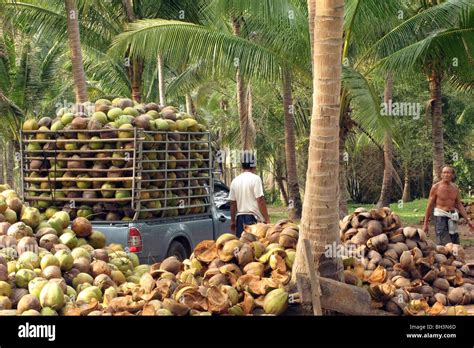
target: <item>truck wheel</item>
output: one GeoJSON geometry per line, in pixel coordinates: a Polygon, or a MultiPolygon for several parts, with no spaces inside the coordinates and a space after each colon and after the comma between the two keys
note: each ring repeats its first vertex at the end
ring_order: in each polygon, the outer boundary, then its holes
{"type": "Polygon", "coordinates": [[[187,257],[187,253],[185,247],[181,243],[177,241],[173,241],[170,245],[170,246],[167,253],[167,257],[174,256],[175,256],[181,261],[185,260],[187,257]]]}

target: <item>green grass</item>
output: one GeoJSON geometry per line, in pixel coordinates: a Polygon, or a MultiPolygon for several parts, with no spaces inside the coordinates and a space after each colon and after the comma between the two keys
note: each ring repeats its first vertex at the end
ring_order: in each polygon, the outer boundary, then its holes
{"type": "MultiPolygon", "coordinates": [[[[402,222],[406,225],[411,224],[420,224],[424,216],[424,214],[428,200],[426,199],[421,199],[406,203],[401,204],[395,203],[390,205],[390,208],[397,214],[401,217],[402,222]]],[[[285,219],[288,218],[287,209],[286,207],[269,205],[268,208],[269,213],[272,223],[274,223],[281,219],[285,219]]],[[[370,210],[376,206],[372,204],[352,204],[352,203],[348,205],[349,213],[352,213],[355,209],[359,207],[363,207],[370,210]]],[[[301,221],[296,221],[297,224],[301,221]]]]}
{"type": "MultiPolygon", "coordinates": [[[[394,203],[390,204],[390,209],[398,215],[399,215],[401,219],[403,224],[421,224],[423,219],[428,202],[428,199],[418,199],[411,202],[403,203],[394,203]]],[[[364,207],[368,209],[372,209],[376,206],[372,204],[365,205],[361,204],[354,204],[350,203],[348,206],[349,213],[351,213],[358,207],[364,207]]]]}
{"type": "MultiPolygon", "coordinates": [[[[286,207],[277,205],[269,205],[268,208],[269,215],[272,223],[276,223],[278,221],[282,219],[287,219],[288,217],[288,211],[286,207]]],[[[298,220],[294,223],[299,223],[300,221],[298,220]]]]}
{"type": "MultiPolygon", "coordinates": [[[[428,202],[428,199],[418,199],[407,203],[394,203],[390,204],[390,209],[398,215],[399,215],[404,225],[420,225],[422,222],[428,202]]],[[[274,223],[281,219],[286,219],[288,216],[286,207],[278,205],[269,205],[268,209],[271,220],[274,223]]],[[[369,210],[375,208],[375,204],[363,204],[349,203],[348,206],[349,213],[352,213],[357,207],[363,207],[369,210]]],[[[464,198],[461,200],[469,202],[474,200],[473,198],[464,198]]]]}
{"type": "Polygon", "coordinates": [[[474,245],[474,239],[468,239],[462,238],[460,242],[461,242],[461,244],[464,248],[469,247],[473,247],[474,245]]]}

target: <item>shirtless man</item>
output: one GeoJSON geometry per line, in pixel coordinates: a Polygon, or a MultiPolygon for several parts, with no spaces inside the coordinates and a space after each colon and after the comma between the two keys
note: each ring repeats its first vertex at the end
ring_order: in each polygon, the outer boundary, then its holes
{"type": "Polygon", "coordinates": [[[459,218],[458,212],[466,219],[472,231],[474,227],[474,222],[468,217],[460,199],[460,192],[458,188],[452,181],[455,175],[453,167],[446,166],[442,168],[441,181],[433,185],[430,192],[428,205],[426,210],[423,230],[428,236],[429,230],[429,222],[433,208],[435,208],[434,214],[435,220],[435,228],[438,245],[445,245],[448,243],[460,244],[456,223],[459,218]]]}

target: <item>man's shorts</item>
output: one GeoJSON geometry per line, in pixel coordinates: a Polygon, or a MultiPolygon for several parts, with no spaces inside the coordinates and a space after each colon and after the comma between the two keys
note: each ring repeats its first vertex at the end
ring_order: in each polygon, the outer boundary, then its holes
{"type": "Polygon", "coordinates": [[[454,234],[449,234],[449,228],[448,224],[449,218],[447,217],[435,216],[435,227],[437,242],[437,244],[441,245],[445,245],[448,243],[460,244],[459,234],[458,233],[454,234]]]}
{"type": "Polygon", "coordinates": [[[239,239],[244,230],[244,226],[242,225],[249,225],[256,224],[257,220],[254,215],[250,214],[240,214],[242,215],[237,215],[236,220],[236,235],[239,239]]]}

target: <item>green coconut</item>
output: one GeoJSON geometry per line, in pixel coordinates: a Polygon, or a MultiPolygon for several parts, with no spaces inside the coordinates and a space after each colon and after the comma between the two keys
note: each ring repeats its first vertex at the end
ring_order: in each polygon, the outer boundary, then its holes
{"type": "Polygon", "coordinates": [[[22,129],[25,131],[29,131],[38,130],[39,128],[38,121],[37,123],[36,119],[27,119],[23,124],[23,125],[22,129]]]}
{"type": "Polygon", "coordinates": [[[40,257],[35,253],[31,251],[26,251],[22,253],[18,259],[18,262],[29,262],[33,267],[34,268],[38,268],[40,265],[40,257]]]}
{"type": "Polygon", "coordinates": [[[87,239],[89,244],[90,245],[95,249],[99,249],[104,248],[106,244],[106,240],[105,236],[102,232],[96,231],[93,230],[92,232],[87,239]]]}
{"type": "Polygon", "coordinates": [[[28,283],[32,280],[37,277],[37,275],[33,270],[27,269],[19,269],[15,274],[15,283],[18,287],[26,289],[28,288],[28,283]]]}
{"type": "Polygon", "coordinates": [[[107,114],[107,118],[111,121],[113,121],[120,116],[124,114],[123,113],[122,109],[118,108],[113,108],[109,110],[107,114]]]}
{"type": "Polygon", "coordinates": [[[116,288],[112,287],[109,287],[104,291],[103,300],[104,305],[107,306],[112,299],[117,297],[118,296],[116,288]]]}
{"type": "Polygon", "coordinates": [[[44,214],[45,214],[46,218],[50,219],[51,218],[53,217],[56,212],[58,212],[58,208],[56,207],[51,207],[47,208],[44,214]]]}
{"type": "Polygon", "coordinates": [[[18,271],[22,269],[34,270],[34,268],[32,264],[30,262],[26,261],[21,262],[17,261],[16,264],[16,271],[18,271]]]}
{"type": "Polygon", "coordinates": [[[11,224],[13,224],[17,222],[17,215],[15,211],[11,209],[7,208],[3,213],[5,220],[11,224]]]}
{"type": "Polygon", "coordinates": [[[91,256],[89,252],[85,249],[81,247],[76,247],[71,251],[71,255],[72,255],[74,259],[81,257],[87,258],[90,262],[91,260],[91,256]]]}
{"type": "Polygon", "coordinates": [[[69,226],[70,222],[70,218],[68,213],[64,211],[59,211],[54,214],[52,218],[60,221],[60,226],[61,224],[62,229],[66,229],[69,226]]]}
{"type": "Polygon", "coordinates": [[[57,218],[57,217],[54,216],[48,220],[47,223],[54,229],[55,229],[59,236],[60,235],[63,233],[62,221],[57,218]]]}
{"type": "Polygon", "coordinates": [[[114,264],[118,269],[119,270],[124,273],[128,271],[132,271],[133,269],[133,265],[131,261],[128,258],[124,257],[118,257],[120,258],[115,258],[110,261],[110,263],[114,264]]]}
{"type": "Polygon", "coordinates": [[[5,281],[0,281],[0,296],[5,296],[7,297],[11,296],[12,292],[12,285],[5,281]]]}
{"type": "Polygon", "coordinates": [[[93,113],[92,118],[98,120],[101,124],[105,125],[108,121],[107,115],[103,112],[99,111],[93,113]]]}
{"type": "Polygon", "coordinates": [[[40,219],[40,213],[38,209],[37,208],[29,207],[24,207],[22,211],[21,218],[20,220],[32,228],[34,228],[39,225],[40,219]]]}
{"type": "Polygon", "coordinates": [[[71,233],[63,233],[59,238],[60,243],[64,244],[70,248],[71,249],[75,248],[77,244],[77,238],[75,234],[71,233]]]}
{"type": "Polygon", "coordinates": [[[87,245],[87,240],[84,238],[78,238],[78,241],[76,247],[81,247],[85,245],[87,245]]]}
{"type": "Polygon", "coordinates": [[[92,276],[90,274],[86,273],[79,273],[73,280],[72,282],[73,288],[77,290],[77,289],[80,284],[87,283],[92,284],[94,280],[92,276]]]}
{"type": "Polygon", "coordinates": [[[45,307],[41,309],[40,314],[43,316],[58,316],[58,313],[53,309],[49,307],[45,307]]]}
{"type": "Polygon", "coordinates": [[[63,125],[67,125],[71,123],[74,119],[74,114],[70,113],[66,113],[61,116],[61,123],[62,121],[63,125]]]}
{"type": "Polygon", "coordinates": [[[77,297],[77,293],[75,289],[72,287],[68,285],[67,287],[66,294],[68,296],[71,298],[75,298],[77,297]]]}
{"type": "Polygon", "coordinates": [[[150,269],[150,267],[151,266],[143,264],[145,265],[141,265],[135,266],[133,271],[135,275],[140,276],[141,276],[145,273],[147,273],[150,269]]]}
{"type": "MultiPolygon", "coordinates": [[[[8,274],[15,272],[16,272],[17,269],[16,266],[17,263],[16,260],[12,260],[7,262],[7,268],[8,274]]],[[[8,249],[7,247],[6,249],[8,249]]]]}
{"type": "Polygon", "coordinates": [[[45,279],[40,277],[38,277],[31,280],[28,285],[28,290],[30,294],[34,295],[39,298],[41,291],[43,288],[48,282],[49,281],[45,279]]]}
{"type": "Polygon", "coordinates": [[[40,265],[42,270],[49,266],[60,266],[59,260],[53,255],[51,254],[47,255],[45,255],[41,260],[40,265]]]}
{"type": "Polygon", "coordinates": [[[100,289],[96,286],[90,286],[83,290],[77,295],[77,299],[76,302],[81,303],[79,302],[89,303],[94,297],[98,302],[102,302],[102,293],[100,289]]]}
{"type": "Polygon", "coordinates": [[[79,293],[83,291],[85,289],[92,286],[92,284],[87,282],[85,283],[78,284],[77,289],[76,287],[76,292],[79,293]]]}
{"type": "Polygon", "coordinates": [[[129,259],[132,263],[134,268],[138,266],[139,266],[139,257],[134,253],[130,253],[132,252],[128,253],[128,255],[127,255],[129,259]]]}
{"type": "Polygon", "coordinates": [[[6,210],[8,207],[8,206],[4,198],[0,196],[0,214],[3,214],[6,210]]]}
{"type": "Polygon", "coordinates": [[[74,259],[72,255],[69,251],[65,250],[60,250],[56,252],[54,256],[58,259],[59,263],[59,265],[62,271],[68,271],[72,268],[74,261],[74,259]]]}
{"type": "Polygon", "coordinates": [[[40,293],[40,303],[42,307],[49,307],[55,310],[59,310],[63,307],[65,303],[65,299],[64,294],[61,288],[57,283],[53,282],[48,282],[43,288],[40,293]]]}

